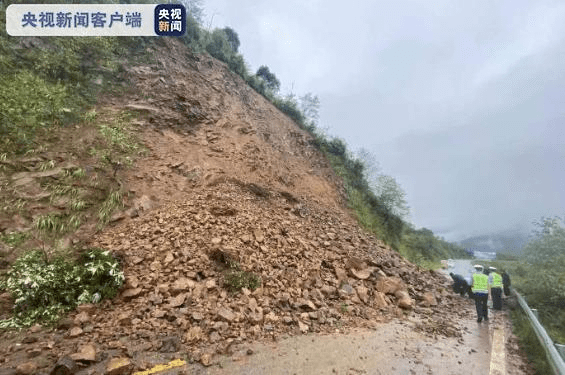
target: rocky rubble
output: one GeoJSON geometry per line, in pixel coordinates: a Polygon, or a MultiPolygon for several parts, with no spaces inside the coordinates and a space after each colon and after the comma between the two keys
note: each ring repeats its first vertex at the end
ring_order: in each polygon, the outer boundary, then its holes
{"type": "MultiPolygon", "coordinates": [[[[374,237],[363,232],[345,215],[310,205],[304,217],[295,210],[296,203],[291,203],[282,195],[272,191],[269,198],[261,197],[239,184],[227,182],[210,189],[204,189],[188,197],[186,201],[168,205],[143,216],[125,222],[101,236],[93,245],[111,250],[122,259],[127,282],[119,298],[105,303],[103,310],[84,307],[75,316],[68,334],[79,339],[86,334],[107,349],[120,349],[126,353],[139,348],[170,351],[187,350],[197,358],[207,360],[211,354],[228,352],[233,343],[264,338],[276,338],[283,334],[297,334],[311,332],[333,332],[340,327],[371,327],[374,323],[407,314],[435,315],[454,302],[450,293],[437,289],[436,285],[446,282],[444,277],[409,263],[374,237]],[[254,290],[246,288],[234,293],[226,283],[225,274],[234,268],[259,276],[262,285],[254,290]]],[[[93,350],[83,344],[73,358],[90,360],[93,350]]]]}

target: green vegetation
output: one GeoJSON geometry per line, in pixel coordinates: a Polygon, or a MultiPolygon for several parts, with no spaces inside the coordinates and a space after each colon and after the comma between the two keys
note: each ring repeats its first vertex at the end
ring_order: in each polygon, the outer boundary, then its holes
{"type": "Polygon", "coordinates": [[[238,270],[230,270],[225,273],[224,276],[225,285],[227,285],[228,289],[233,292],[241,290],[242,288],[246,288],[250,290],[255,290],[261,285],[261,281],[259,276],[251,272],[244,271],[238,270]]]}
{"type": "Polygon", "coordinates": [[[116,208],[123,206],[123,196],[121,191],[114,191],[109,194],[107,198],[102,204],[99,210],[99,218],[100,224],[107,224],[110,219],[112,214],[116,208]]]}
{"type": "MultiPolygon", "coordinates": [[[[522,294],[530,307],[538,310],[540,321],[553,341],[565,345],[565,312],[562,307],[565,300],[565,229],[562,218],[556,217],[554,218],[543,218],[535,223],[537,228],[534,232],[532,238],[524,247],[522,255],[515,260],[499,259],[491,263],[499,269],[507,271],[511,277],[512,286],[522,294]]],[[[511,312],[516,334],[520,337],[521,343],[527,352],[530,359],[540,374],[550,373],[545,353],[525,316],[518,306],[511,312]]]]}
{"type": "Polygon", "coordinates": [[[72,261],[60,256],[47,260],[44,252],[38,250],[26,253],[13,264],[4,279],[0,280],[0,290],[8,290],[15,300],[14,315],[11,319],[0,321],[0,328],[14,328],[27,327],[37,322],[47,324],[52,323],[59,319],[62,313],[72,310],[79,304],[95,302],[115,296],[124,279],[118,263],[108,252],[100,249],[89,249],[76,261],[72,261]]]}

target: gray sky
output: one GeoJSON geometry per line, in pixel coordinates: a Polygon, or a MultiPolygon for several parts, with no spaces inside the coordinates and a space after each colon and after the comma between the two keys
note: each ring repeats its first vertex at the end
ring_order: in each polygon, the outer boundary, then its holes
{"type": "Polygon", "coordinates": [[[456,1],[452,0],[418,1],[311,1],[205,0],[206,26],[212,21],[212,27],[231,26],[242,40],[240,49],[253,72],[264,63],[281,79],[283,93],[293,92],[299,96],[311,91],[321,99],[320,126],[329,128],[329,134],[344,138],[353,150],[363,147],[374,153],[384,172],[395,177],[407,194],[412,220],[417,227],[426,227],[450,240],[458,240],[468,236],[525,226],[541,216],[562,215],[565,196],[565,1],[456,1]]]}

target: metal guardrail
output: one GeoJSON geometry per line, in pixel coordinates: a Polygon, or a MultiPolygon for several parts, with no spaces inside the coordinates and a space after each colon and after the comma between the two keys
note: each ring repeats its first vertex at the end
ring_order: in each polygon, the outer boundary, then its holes
{"type": "Polygon", "coordinates": [[[546,352],[547,359],[555,374],[560,375],[565,375],[565,364],[563,356],[565,356],[564,345],[555,345],[547,333],[545,329],[538,320],[537,314],[537,310],[534,310],[529,307],[523,297],[513,288],[512,293],[516,296],[519,303],[522,308],[527,315],[534,330],[541,344],[546,352]]]}

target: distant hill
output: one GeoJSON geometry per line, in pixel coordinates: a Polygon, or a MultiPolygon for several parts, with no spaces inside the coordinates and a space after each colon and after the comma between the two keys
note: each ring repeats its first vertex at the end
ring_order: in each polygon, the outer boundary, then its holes
{"type": "Polygon", "coordinates": [[[458,243],[468,251],[493,252],[506,254],[519,255],[522,253],[522,249],[529,239],[529,234],[521,230],[509,230],[468,237],[458,243]]]}

